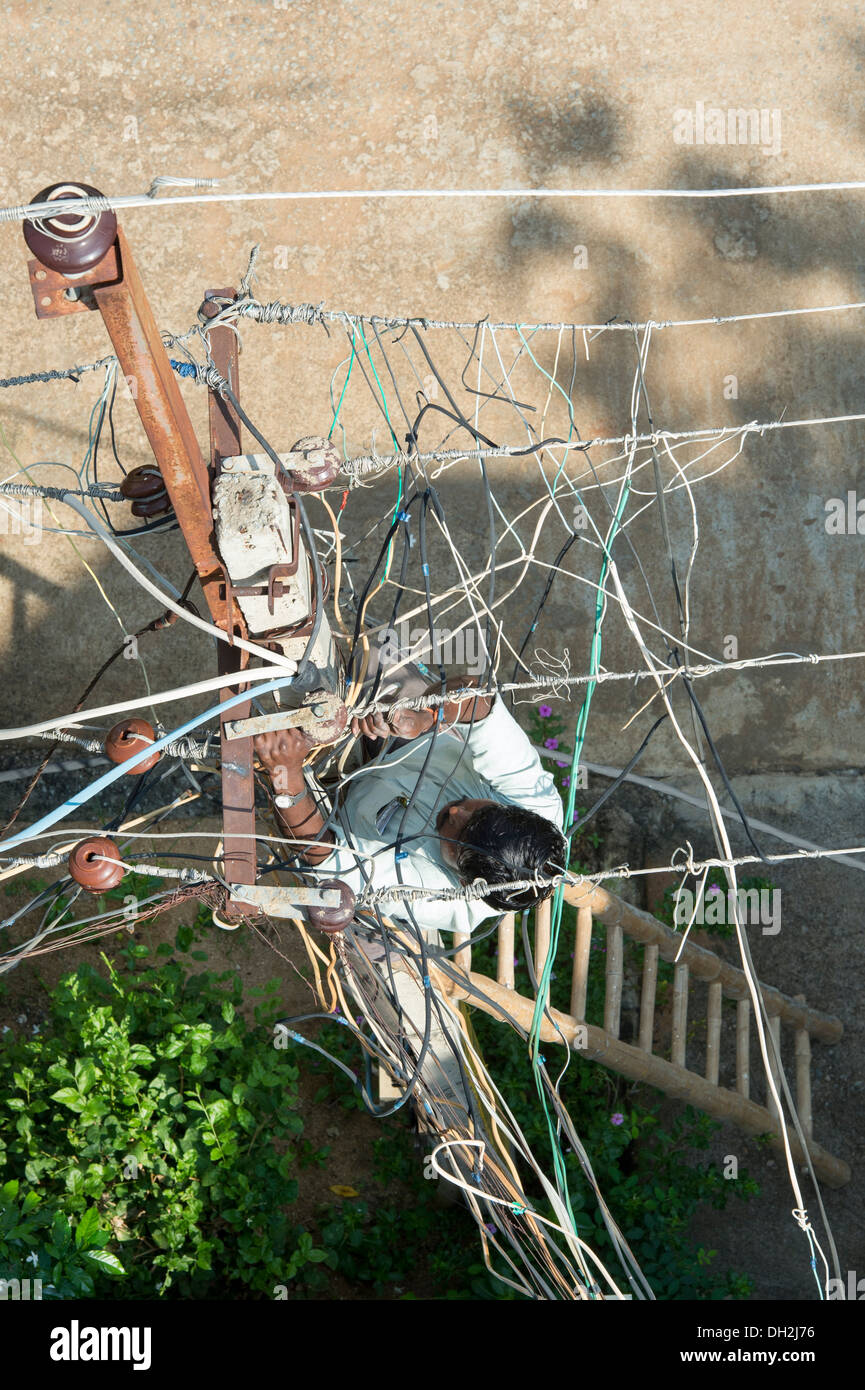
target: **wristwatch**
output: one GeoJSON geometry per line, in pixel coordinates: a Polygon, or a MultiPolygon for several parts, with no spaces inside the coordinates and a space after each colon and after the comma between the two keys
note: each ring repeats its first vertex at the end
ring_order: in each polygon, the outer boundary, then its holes
{"type": "Polygon", "coordinates": [[[279,809],[289,809],[295,806],[307,798],[310,794],[306,786],[304,790],[297,794],[279,794],[274,797],[274,805],[279,809]]]}

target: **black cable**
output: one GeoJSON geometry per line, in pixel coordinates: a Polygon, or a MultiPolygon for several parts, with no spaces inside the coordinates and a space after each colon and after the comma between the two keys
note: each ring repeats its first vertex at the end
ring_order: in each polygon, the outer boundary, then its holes
{"type": "Polygon", "coordinates": [[[564,833],[566,837],[570,837],[577,829],[582,830],[586,823],[599,811],[601,807],[624,781],[642,756],[657,728],[669,717],[666,711],[652,726],[635,753],[626,765],[605,790],[588,812],[582,818],[578,817],[564,833]]]}

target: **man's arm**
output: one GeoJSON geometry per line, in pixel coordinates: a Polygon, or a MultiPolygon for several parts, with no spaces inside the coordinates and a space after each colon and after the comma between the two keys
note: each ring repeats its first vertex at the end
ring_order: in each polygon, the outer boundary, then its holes
{"type": "MultiPolygon", "coordinates": [[[[394,736],[411,741],[429,731],[436,720],[438,707],[416,711],[403,709],[387,715],[383,712],[352,720],[352,731],[374,740],[394,736]]],[[[443,706],[443,722],[445,726],[472,721],[476,724],[487,716],[492,708],[493,698],[485,696],[467,696],[460,700],[447,700],[443,706]]],[[[456,676],[448,679],[445,686],[446,692],[457,692],[479,685],[479,676],[456,676]]],[[[439,683],[428,686],[427,695],[438,695],[441,689],[439,683]]]]}
{"type": "MultiPolygon", "coordinates": [[[[322,829],[324,821],[312,796],[306,787],[303,771],[303,760],[317,742],[297,729],[290,729],[257,736],[254,742],[255,750],[267,773],[276,794],[302,797],[291,807],[276,807],[277,817],[288,837],[304,840],[314,840],[322,829]]],[[[334,837],[329,830],[318,844],[298,845],[298,852],[309,864],[319,864],[333,852],[334,837]]]]}

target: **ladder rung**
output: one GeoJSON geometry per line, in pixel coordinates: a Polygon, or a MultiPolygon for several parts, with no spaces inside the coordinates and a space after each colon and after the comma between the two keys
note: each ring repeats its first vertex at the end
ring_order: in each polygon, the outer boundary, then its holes
{"type": "MultiPolygon", "coordinates": [[[[769,1055],[770,1069],[773,1082],[780,1095],[780,1071],[775,1055],[775,1050],[780,1059],[781,1025],[781,1018],[778,1014],[769,1016],[769,1029],[775,1045],[774,1051],[771,1045],[767,1044],[767,1048],[769,1055]]],[[[766,1108],[773,1118],[777,1118],[779,1113],[778,1107],[773,1096],[767,1080],[766,1095],[766,1108]]]]}
{"type": "MultiPolygon", "coordinates": [[[[541,977],[549,954],[551,935],[551,901],[548,897],[544,902],[539,904],[535,912],[535,936],[534,949],[536,977],[540,986],[541,977]]],[[[549,988],[544,993],[545,1003],[549,1003],[549,988]]]]}
{"type": "Polygon", "coordinates": [[[750,999],[739,999],[737,1003],[736,1036],[736,1090],[746,1100],[749,1096],[750,1018],[750,999]]]}
{"type": "Polygon", "coordinates": [[[514,947],[515,913],[507,913],[501,921],[498,932],[497,979],[498,983],[509,989],[514,989],[514,947]]]}
{"type": "Polygon", "coordinates": [[[455,932],[453,938],[454,948],[458,947],[454,954],[455,965],[467,973],[471,972],[471,959],[472,953],[470,936],[468,934],[455,932]]]}
{"type": "Polygon", "coordinates": [[[706,1066],[706,1079],[714,1085],[718,1085],[719,1075],[721,1022],[722,1018],[722,986],[720,982],[710,982],[708,989],[706,1066]]]}
{"type": "MultiPolygon", "coordinates": [[[[813,1137],[811,1081],[811,1049],[810,1036],[806,1028],[796,1028],[795,1034],[796,1083],[797,1107],[802,1128],[809,1139],[813,1137]]],[[[806,1001],[804,995],[797,995],[794,1001],[804,1005],[806,1001]]]]}
{"type": "Polygon", "coordinates": [[[671,1060],[678,1065],[685,1067],[688,1000],[688,983],[689,969],[686,964],[680,963],[674,969],[672,1040],[671,1060]]]}
{"type": "Polygon", "coordinates": [[[610,924],[607,928],[606,955],[606,984],[604,1025],[605,1031],[618,1039],[620,1031],[621,1003],[623,970],[623,932],[620,925],[610,924]]]}
{"type": "Polygon", "coordinates": [[[570,1004],[570,1013],[572,1017],[581,1022],[585,1021],[588,975],[592,933],[592,918],[591,909],[587,906],[579,906],[577,913],[577,921],[570,1004]]]}
{"type": "Polygon", "coordinates": [[[639,1035],[639,1047],[644,1051],[651,1054],[653,1045],[654,1019],[657,980],[658,958],[659,953],[657,944],[650,943],[645,946],[642,980],[639,1035]]]}

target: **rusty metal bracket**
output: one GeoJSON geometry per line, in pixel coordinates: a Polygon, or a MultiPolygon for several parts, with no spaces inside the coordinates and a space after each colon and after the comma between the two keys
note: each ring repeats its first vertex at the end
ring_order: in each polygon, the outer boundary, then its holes
{"type": "Polygon", "coordinates": [[[231,882],[232,898],[247,907],[254,906],[269,916],[281,918],[304,916],[306,908],[315,907],[334,909],[341,907],[342,894],[337,889],[321,889],[302,886],[288,886],[284,887],[265,885],[250,886],[231,882]]]}
{"type": "Polygon", "coordinates": [[[291,710],[287,709],[249,718],[244,717],[232,719],[225,724],[225,734],[230,740],[293,728],[297,728],[312,735],[317,733],[320,725],[344,723],[341,717],[345,712],[345,706],[337,694],[324,690],[319,690],[308,696],[302,706],[291,710]]]}
{"type": "MultiPolygon", "coordinates": [[[[112,213],[79,222],[62,212],[62,199],[70,185],[58,185],[46,191],[45,197],[57,197],[58,211],[53,218],[54,235],[49,239],[37,224],[25,223],[24,237],[37,259],[28,263],[37,316],[44,319],[95,308],[100,311],[123,374],[134,383],[133,398],[203,590],[213,622],[233,636],[248,636],[243,614],[233,599],[214,541],[210,478],[222,458],[240,453],[240,425],[228,403],[210,393],[211,467],[205,461],[128,243],[112,213]]],[[[252,738],[234,741],[230,763],[223,763],[224,865],[228,881],[253,885],[257,875],[252,738]]],[[[237,337],[227,328],[213,330],[211,348],[218,369],[237,391],[237,337]]],[[[219,642],[219,670],[227,676],[237,676],[248,659],[238,648],[219,642]]],[[[245,683],[227,681],[222,699],[243,691],[245,683]]],[[[234,707],[237,714],[250,714],[250,704],[234,707]]],[[[212,292],[234,298],[234,290],[212,292]]],[[[219,310],[214,304],[207,309],[206,318],[219,310]]]]}
{"type": "Polygon", "coordinates": [[[77,275],[73,281],[54,268],[44,265],[37,259],[28,260],[28,269],[37,319],[48,319],[80,312],[94,311],[98,308],[92,293],[92,285],[115,282],[121,277],[116,245],[112,245],[101,260],[89,270],[77,275]]]}
{"type": "MultiPolygon", "coordinates": [[[[226,746],[231,737],[225,719],[220,718],[223,755],[221,771],[222,787],[225,877],[233,887],[225,908],[228,920],[238,920],[243,915],[243,904],[250,902],[234,891],[240,884],[246,888],[255,884],[257,873],[255,829],[255,788],[253,764],[253,741],[251,736],[235,739],[229,750],[226,746]]],[[[241,445],[241,423],[232,406],[215,392],[211,392],[209,402],[210,460],[209,476],[212,483],[218,476],[224,459],[239,453],[241,445]]],[[[210,349],[216,369],[228,381],[235,396],[239,396],[239,348],[237,336],[229,327],[214,327],[210,333],[210,349]]],[[[226,570],[223,575],[225,609],[229,634],[247,635],[246,625],[235,599],[229,575],[226,570]]],[[[219,670],[227,675],[240,673],[248,663],[248,655],[238,648],[220,643],[219,670]]],[[[235,298],[235,291],[229,288],[207,291],[198,315],[205,321],[219,311],[218,301],[235,298]]],[[[221,689],[222,700],[243,692],[247,685],[239,682],[221,689]]],[[[231,712],[241,718],[249,717],[252,705],[246,701],[231,712]]]]}

